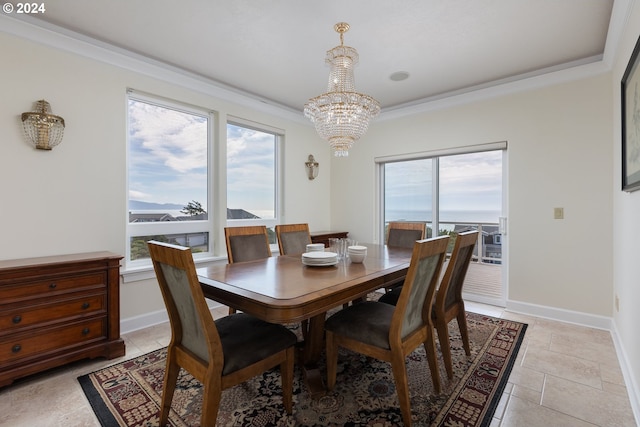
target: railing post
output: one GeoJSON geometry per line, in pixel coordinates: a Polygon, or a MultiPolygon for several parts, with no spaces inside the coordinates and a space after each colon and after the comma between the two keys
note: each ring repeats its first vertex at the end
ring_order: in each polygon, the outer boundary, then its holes
{"type": "Polygon", "coordinates": [[[482,224],[478,222],[478,234],[477,238],[478,240],[477,244],[478,250],[478,263],[483,263],[484,261],[484,241],[483,237],[482,224]]]}

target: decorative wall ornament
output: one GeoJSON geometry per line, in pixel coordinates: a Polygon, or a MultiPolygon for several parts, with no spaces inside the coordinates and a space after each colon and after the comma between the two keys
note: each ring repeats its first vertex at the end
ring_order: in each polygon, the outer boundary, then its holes
{"type": "Polygon", "coordinates": [[[44,100],[40,100],[35,103],[35,111],[22,113],[21,117],[23,124],[24,133],[27,138],[29,143],[37,149],[50,150],[62,141],[65,126],[65,122],[62,117],[52,114],[50,104],[44,100]]]}
{"type": "Polygon", "coordinates": [[[311,153],[308,157],[308,161],[304,163],[306,168],[308,179],[310,180],[314,180],[317,176],[319,172],[319,163],[315,161],[314,157],[311,153]]]}

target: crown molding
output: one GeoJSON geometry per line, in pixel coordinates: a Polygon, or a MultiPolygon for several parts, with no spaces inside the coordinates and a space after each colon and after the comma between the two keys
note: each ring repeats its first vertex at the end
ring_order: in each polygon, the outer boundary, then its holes
{"type": "MultiPolygon", "coordinates": [[[[177,85],[227,101],[302,124],[312,126],[310,122],[303,116],[302,112],[275,102],[176,67],[54,25],[41,21],[29,16],[0,15],[0,27],[4,32],[18,36],[43,45],[73,53],[177,85]]],[[[604,54],[516,76],[426,98],[405,104],[384,108],[375,122],[396,119],[417,114],[459,106],[471,103],[595,76],[611,70],[619,40],[627,21],[635,0],[614,0],[613,7],[604,54]]]]}
{"type": "Polygon", "coordinates": [[[304,117],[302,111],[297,111],[268,99],[259,97],[241,90],[147,57],[51,24],[27,16],[17,17],[0,14],[0,31],[20,37],[33,42],[78,55],[174,84],[252,109],[304,124],[309,123],[304,117]]]}

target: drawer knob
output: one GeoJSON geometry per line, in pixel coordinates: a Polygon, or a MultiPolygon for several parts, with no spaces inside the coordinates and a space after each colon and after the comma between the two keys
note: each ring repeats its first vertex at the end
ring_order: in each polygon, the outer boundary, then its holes
{"type": "Polygon", "coordinates": [[[20,323],[22,319],[20,315],[17,315],[13,317],[12,321],[15,325],[16,324],[20,323]]]}
{"type": "Polygon", "coordinates": [[[82,334],[85,335],[89,334],[90,331],[89,328],[85,328],[82,330],[82,334]]]}
{"type": "Polygon", "coordinates": [[[84,302],[81,307],[83,309],[88,309],[90,306],[91,305],[87,302],[84,302]]]}
{"type": "Polygon", "coordinates": [[[50,283],[49,288],[51,289],[55,289],[57,286],[55,282],[51,282],[53,283],[50,283]]]}
{"type": "Polygon", "coordinates": [[[12,352],[15,353],[17,353],[21,351],[21,345],[19,344],[15,344],[12,348],[12,352]]]}

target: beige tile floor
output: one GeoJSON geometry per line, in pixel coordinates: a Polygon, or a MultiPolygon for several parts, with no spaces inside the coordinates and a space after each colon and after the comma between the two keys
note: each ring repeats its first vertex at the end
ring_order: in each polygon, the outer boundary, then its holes
{"type": "MultiPolygon", "coordinates": [[[[612,340],[609,332],[506,312],[501,308],[469,302],[467,310],[528,323],[529,327],[508,384],[495,414],[491,427],[535,426],[636,426],[612,340]]],[[[123,359],[84,361],[19,380],[0,390],[0,426],[51,427],[100,426],[75,378],[105,366],[146,353],[168,344],[170,331],[167,323],[123,335],[128,351],[123,359]]],[[[226,307],[213,310],[215,317],[227,315],[226,307]]]]}

